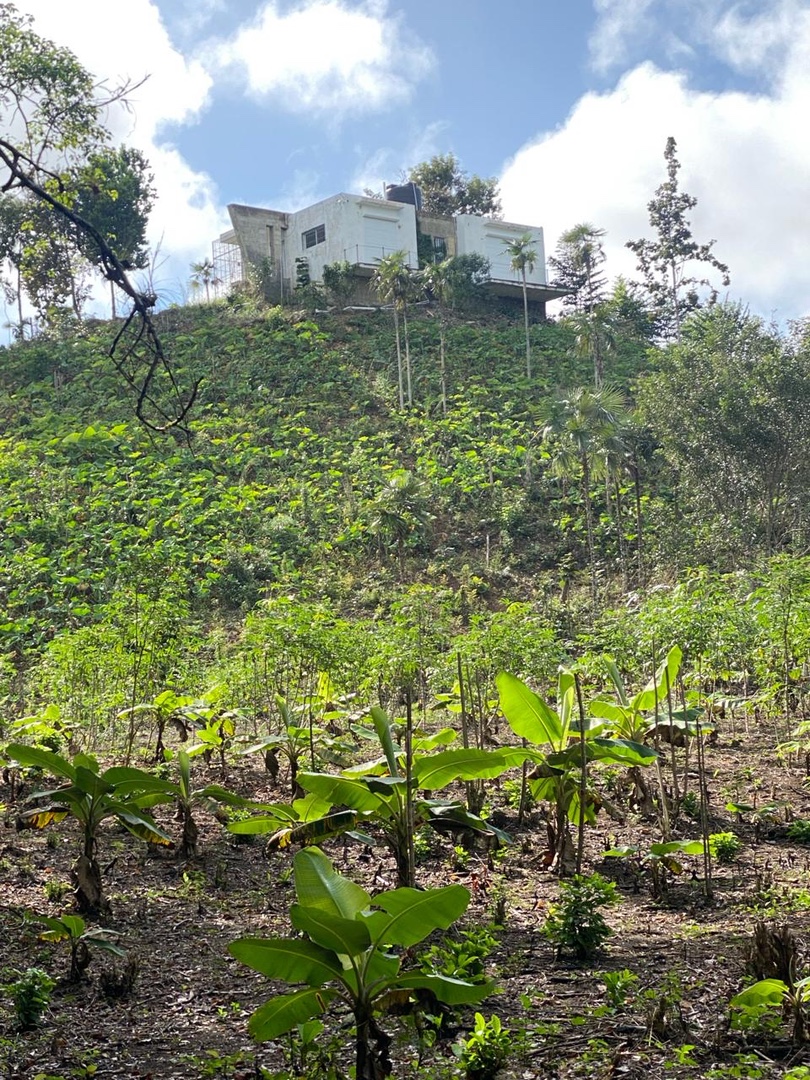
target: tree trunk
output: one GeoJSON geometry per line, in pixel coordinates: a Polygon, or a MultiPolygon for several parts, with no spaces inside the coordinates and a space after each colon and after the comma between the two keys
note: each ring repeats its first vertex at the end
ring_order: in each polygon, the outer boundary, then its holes
{"type": "Polygon", "coordinates": [[[407,308],[405,304],[403,307],[403,323],[405,350],[405,368],[407,392],[407,402],[410,407],[413,403],[411,365],[409,343],[409,337],[407,319],[407,308]]]}
{"type": "Polygon", "coordinates": [[[525,267],[522,268],[522,285],[524,313],[524,322],[526,349],[526,372],[527,378],[531,378],[531,345],[529,329],[528,299],[525,267]]]}
{"type": "Polygon", "coordinates": [[[445,342],[445,330],[443,320],[440,324],[440,366],[441,388],[442,412],[445,417],[447,413],[447,396],[446,373],[445,342]]]}
{"type": "Polygon", "coordinates": [[[589,557],[591,592],[592,604],[595,608],[597,595],[593,518],[590,491],[590,470],[587,455],[584,455],[581,460],[582,468],[582,488],[585,507],[587,540],[589,557]]]}
{"type": "Polygon", "coordinates": [[[404,400],[403,369],[401,342],[399,324],[399,314],[396,305],[393,306],[394,316],[398,381],[399,406],[400,410],[404,409],[404,400]]]}

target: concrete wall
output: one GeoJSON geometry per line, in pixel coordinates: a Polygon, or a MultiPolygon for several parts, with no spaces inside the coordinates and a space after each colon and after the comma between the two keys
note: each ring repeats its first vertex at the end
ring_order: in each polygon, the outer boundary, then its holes
{"type": "Polygon", "coordinates": [[[478,253],[489,259],[491,264],[491,278],[496,281],[521,281],[521,275],[510,268],[510,257],[505,251],[506,245],[527,234],[531,235],[537,257],[533,271],[526,275],[527,284],[546,285],[545,253],[542,227],[532,227],[469,215],[461,215],[456,218],[457,251],[459,255],[478,253]]]}

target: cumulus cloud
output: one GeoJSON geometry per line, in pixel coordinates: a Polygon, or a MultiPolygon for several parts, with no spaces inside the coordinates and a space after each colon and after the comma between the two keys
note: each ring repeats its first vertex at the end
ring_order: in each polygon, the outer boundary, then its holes
{"type": "Polygon", "coordinates": [[[290,11],[282,11],[277,0],[266,3],[255,21],[240,28],[229,40],[209,43],[203,54],[211,71],[229,70],[245,83],[249,93],[259,99],[272,98],[289,110],[333,114],[360,114],[379,110],[409,99],[415,85],[434,65],[431,50],[406,31],[402,19],[389,13],[386,0],[370,0],[360,5],[341,0],[304,0],[290,11]]]}
{"type": "MultiPolygon", "coordinates": [[[[505,215],[510,219],[545,225],[547,251],[552,252],[561,232],[579,221],[589,221],[607,230],[608,269],[614,274],[636,275],[633,257],[624,247],[625,241],[649,234],[647,204],[665,178],[664,148],[668,135],[677,139],[681,188],[700,200],[692,216],[693,234],[700,243],[716,238],[716,254],[731,267],[733,293],[763,316],[781,319],[809,314],[810,272],[806,254],[810,241],[810,222],[806,208],[810,177],[810,143],[797,135],[805,128],[810,96],[806,75],[810,53],[810,4],[793,16],[789,44],[768,93],[733,92],[711,93],[694,89],[686,72],[668,72],[647,62],[624,74],[610,91],[584,95],[558,130],[541,134],[521,149],[505,167],[501,182],[505,215]]],[[[734,37],[740,49],[747,34],[739,21],[732,24],[724,49],[734,37]]]]}

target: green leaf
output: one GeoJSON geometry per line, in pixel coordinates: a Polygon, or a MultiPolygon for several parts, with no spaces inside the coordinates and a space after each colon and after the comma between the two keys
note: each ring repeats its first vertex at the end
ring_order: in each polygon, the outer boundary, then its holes
{"type": "Polygon", "coordinates": [[[147,842],[163,845],[172,845],[172,840],[154,821],[151,817],[123,804],[109,802],[105,808],[108,812],[105,816],[113,815],[119,819],[127,830],[137,837],[147,842]]]}
{"type": "Polygon", "coordinates": [[[372,792],[363,780],[318,773],[300,772],[296,778],[303,788],[329,801],[330,805],[342,805],[354,810],[379,812],[384,817],[389,816],[390,810],[387,797],[372,792]]]}
{"type": "Polygon", "coordinates": [[[470,780],[482,778],[495,778],[513,766],[522,764],[527,755],[519,749],[503,749],[487,750],[460,747],[423,757],[415,758],[413,765],[413,772],[418,788],[426,790],[435,790],[443,788],[455,780],[470,780]]]}
{"type": "Polygon", "coordinates": [[[317,944],[338,954],[356,956],[365,951],[371,944],[370,934],[364,922],[357,919],[343,918],[319,908],[306,907],[300,904],[293,904],[290,908],[289,915],[293,926],[306,934],[317,944]]]}
{"type": "Polygon", "coordinates": [[[402,888],[380,894],[374,898],[373,904],[387,914],[381,917],[378,911],[365,916],[375,942],[379,944],[400,946],[408,948],[425,938],[436,929],[446,929],[466,910],[470,900],[470,892],[461,885],[451,885],[441,888],[422,891],[410,888],[402,888]]]}
{"type": "Polygon", "coordinates": [[[298,852],[294,859],[295,886],[299,903],[306,907],[317,908],[329,914],[351,919],[370,906],[371,900],[368,893],[349,879],[337,873],[328,858],[317,848],[309,848],[298,852]]]}
{"type": "Polygon", "coordinates": [[[255,1040],[261,1042],[276,1038],[325,1011],[331,1001],[338,995],[335,990],[306,989],[275,997],[261,1006],[252,1014],[248,1023],[248,1030],[255,1040]]]}
{"type": "Polygon", "coordinates": [[[371,714],[375,730],[379,738],[388,766],[391,775],[395,777],[399,775],[399,771],[397,758],[398,754],[393,738],[390,719],[385,711],[375,705],[371,710],[371,714]]]}
{"type": "Polygon", "coordinates": [[[788,986],[780,979],[766,979],[758,982],[749,987],[731,999],[731,1006],[737,1008],[755,1008],[759,1006],[780,1004],[789,991],[788,986]]]}
{"type": "Polygon", "coordinates": [[[306,983],[312,986],[319,986],[343,975],[343,969],[335,953],[307,940],[279,938],[262,939],[249,937],[230,942],[229,951],[236,959],[271,979],[278,979],[290,983],[306,983]]]}
{"type": "Polygon", "coordinates": [[[654,843],[650,845],[650,854],[657,856],[668,855],[675,852],[692,855],[702,855],[704,852],[704,844],[702,840],[684,840],[680,841],[672,841],[664,843],[654,843]]]}
{"type": "Polygon", "coordinates": [[[62,776],[74,781],[76,774],[74,767],[64,758],[52,752],[30,747],[20,744],[10,744],[5,751],[9,760],[23,766],[40,768],[52,775],[62,776]]]}
{"type": "Polygon", "coordinates": [[[477,1004],[494,992],[495,984],[491,981],[476,984],[440,975],[435,975],[413,972],[398,977],[395,986],[399,988],[427,989],[432,991],[438,1000],[448,1005],[477,1004]]]}
{"type": "Polygon", "coordinates": [[[502,711],[515,734],[537,745],[549,744],[558,749],[563,739],[563,728],[558,714],[547,706],[524,682],[505,672],[500,672],[496,679],[502,711]]]}

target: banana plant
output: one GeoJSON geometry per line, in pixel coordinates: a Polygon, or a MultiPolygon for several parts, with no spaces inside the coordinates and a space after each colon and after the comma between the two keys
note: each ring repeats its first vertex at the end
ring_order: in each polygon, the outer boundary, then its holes
{"type": "MultiPolygon", "coordinates": [[[[276,695],[276,704],[281,718],[283,730],[268,735],[244,749],[244,754],[263,753],[265,766],[273,779],[277,778],[279,770],[278,757],[286,758],[292,799],[299,798],[303,793],[296,779],[301,761],[308,753],[314,769],[316,757],[340,759],[349,748],[346,740],[330,735],[322,728],[312,723],[306,726],[296,723],[293,709],[281,695],[276,695]]],[[[324,716],[340,715],[336,710],[324,716]]]]}
{"type": "Polygon", "coordinates": [[[383,892],[373,898],[354,882],[336,872],[328,858],[317,847],[300,850],[293,859],[297,902],[290,907],[291,925],[304,937],[242,938],[229,945],[229,951],[238,960],[271,979],[302,987],[287,993],[275,995],[250,1016],[249,1031],[258,1042],[276,1038],[340,1003],[352,1012],[355,1023],[356,1080],[385,1080],[392,1068],[388,1052],[390,1038],[376,1020],[393,1005],[400,1006],[421,991],[448,1005],[476,1004],[492,992],[492,983],[477,983],[419,971],[402,970],[403,950],[408,950],[438,929],[447,929],[466,911],[471,894],[460,884],[419,891],[405,887],[383,892]]]}
{"type": "Polygon", "coordinates": [[[677,855],[704,855],[704,842],[700,840],[682,840],[653,843],[647,848],[637,845],[625,845],[614,847],[604,852],[605,857],[625,858],[633,876],[634,892],[638,893],[641,879],[645,873],[649,875],[652,899],[659,899],[666,890],[667,882],[666,873],[680,875],[685,868],[677,855]]]}
{"type": "MultiPolygon", "coordinates": [[[[183,829],[178,854],[183,857],[193,857],[197,854],[198,827],[193,815],[195,806],[200,803],[216,815],[219,805],[225,805],[241,809],[263,805],[246,799],[218,784],[207,784],[201,787],[193,787],[192,781],[191,759],[186,751],[180,750],[177,755],[178,769],[178,779],[176,783],[165,781],[159,792],[161,799],[165,792],[176,799],[177,809],[177,820],[182,822],[183,829]]],[[[166,751],[170,761],[171,751],[166,751]]]]}
{"type": "Polygon", "coordinates": [[[142,702],[125,709],[117,714],[117,719],[128,719],[130,726],[128,745],[132,746],[134,742],[136,721],[138,717],[146,716],[154,720],[156,731],[154,762],[164,761],[165,746],[163,740],[164,732],[168,726],[174,727],[182,741],[186,741],[192,726],[192,718],[188,710],[194,701],[193,696],[179,694],[170,688],[159,693],[151,702],[142,702]]]}
{"type": "Polygon", "coordinates": [[[84,919],[75,915],[64,915],[60,917],[37,916],[37,920],[48,928],[39,935],[41,940],[56,942],[67,940],[70,946],[70,963],[69,982],[80,982],[90,962],[90,946],[120,957],[126,956],[126,951],[116,943],[120,935],[115,931],[99,927],[87,928],[84,919]]]}
{"type": "MultiPolygon", "coordinates": [[[[363,824],[377,827],[395,858],[399,885],[412,887],[414,883],[412,837],[417,828],[426,824],[441,833],[475,833],[499,842],[510,842],[505,833],[468,811],[460,801],[429,799],[419,795],[420,791],[439,791],[455,781],[495,777],[526,759],[525,751],[506,747],[493,750],[460,747],[433,752],[416,752],[430,745],[430,740],[418,741],[409,766],[403,748],[395,743],[391,721],[382,708],[371,709],[373,723],[383,752],[383,757],[339,774],[301,772],[298,778],[301,786],[330,805],[348,808],[340,816],[282,829],[268,840],[270,848],[321,840],[323,827],[329,823],[332,833],[347,832],[369,843],[374,841],[364,833],[356,833],[356,827],[363,824]]],[[[446,736],[441,732],[435,738],[440,740],[446,736]]]]}
{"type": "Polygon", "coordinates": [[[33,793],[27,801],[41,804],[22,812],[19,820],[22,827],[44,828],[71,815],[82,829],[82,851],[72,868],[77,906],[81,913],[96,915],[106,910],[108,905],[103,893],[101,873],[96,853],[99,827],[106,818],[114,818],[132,834],[150,843],[170,845],[172,840],[155,822],[143,807],[172,799],[165,782],[142,770],[130,767],[112,767],[102,772],[97,760],[90,755],[76,754],[72,762],[52,752],[19,744],[11,744],[5,749],[9,759],[20,766],[38,768],[67,782],[57,788],[33,793]]]}
{"type": "Polygon", "coordinates": [[[572,846],[568,822],[594,824],[599,807],[598,798],[587,783],[586,768],[594,762],[632,767],[648,766],[658,757],[656,751],[628,738],[603,738],[600,726],[585,728],[575,722],[576,684],[573,672],[561,668],[558,677],[557,710],[551,708],[522,681],[506,672],[500,672],[496,679],[501,709],[513,731],[530,745],[525,755],[536,763],[530,775],[530,788],[535,800],[549,802],[554,808],[554,821],[548,823],[549,845],[546,862],[562,873],[568,872],[572,859],[572,846]]]}
{"type": "MultiPolygon", "coordinates": [[[[682,651],[676,644],[670,650],[646,686],[633,697],[629,697],[617,666],[610,656],[603,659],[618,702],[596,699],[590,703],[589,710],[592,716],[604,721],[609,731],[617,737],[644,742],[654,735],[656,746],[662,737],[670,745],[673,790],[676,804],[680,801],[674,745],[698,733],[696,722],[702,710],[692,707],[676,710],[672,708],[672,690],[676,684],[682,661],[682,651]]],[[[637,767],[631,767],[630,773],[634,786],[634,799],[644,813],[652,814],[656,809],[643,776],[637,767]]],[[[659,814],[665,838],[669,839],[669,815],[659,759],[656,768],[659,791],[659,814]]],[[[700,730],[704,733],[712,729],[713,725],[701,723],[700,730]]]]}

